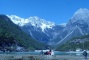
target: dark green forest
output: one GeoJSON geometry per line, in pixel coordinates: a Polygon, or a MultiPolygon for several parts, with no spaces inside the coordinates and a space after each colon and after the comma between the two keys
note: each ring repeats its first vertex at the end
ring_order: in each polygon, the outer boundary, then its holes
{"type": "Polygon", "coordinates": [[[89,35],[85,35],[80,37],[75,37],[69,40],[63,44],[62,45],[58,45],[58,48],[57,46],[56,50],[63,51],[70,51],[70,50],[74,51],[79,48],[79,49],[84,50],[88,50],[89,48],[89,35]]]}

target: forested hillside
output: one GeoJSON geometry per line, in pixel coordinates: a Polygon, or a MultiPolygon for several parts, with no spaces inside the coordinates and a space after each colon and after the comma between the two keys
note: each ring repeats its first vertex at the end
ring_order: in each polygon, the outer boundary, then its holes
{"type": "Polygon", "coordinates": [[[77,49],[83,49],[81,50],[87,49],[85,50],[89,49],[89,35],[85,35],[80,37],[75,37],[65,43],[64,44],[57,47],[56,50],[65,51],[71,51],[69,50],[75,51],[77,49]]]}
{"type": "Polygon", "coordinates": [[[6,50],[11,51],[9,50],[13,51],[17,51],[15,50],[18,49],[19,46],[20,48],[23,47],[23,50],[27,50],[25,49],[29,50],[40,49],[45,49],[46,47],[46,45],[34,40],[30,37],[24,32],[18,27],[20,26],[18,26],[11,22],[11,21],[8,17],[4,15],[0,15],[0,50],[4,51],[8,51],[6,50]]]}

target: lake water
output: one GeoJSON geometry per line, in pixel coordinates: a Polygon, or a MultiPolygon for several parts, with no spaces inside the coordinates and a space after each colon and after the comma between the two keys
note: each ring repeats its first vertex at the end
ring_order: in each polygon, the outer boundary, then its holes
{"type": "MultiPolygon", "coordinates": [[[[0,52],[0,54],[12,54],[21,55],[19,54],[24,55],[26,54],[27,55],[41,55],[41,53],[39,52],[0,52]]],[[[81,53],[76,53],[64,52],[54,51],[54,55],[82,55],[82,51],[81,53]]]]}

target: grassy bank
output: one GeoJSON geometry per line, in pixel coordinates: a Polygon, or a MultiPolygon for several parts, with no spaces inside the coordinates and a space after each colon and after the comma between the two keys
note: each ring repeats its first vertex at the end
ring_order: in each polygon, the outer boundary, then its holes
{"type": "MultiPolygon", "coordinates": [[[[83,56],[79,56],[67,55],[52,55],[54,56],[46,55],[17,55],[9,54],[11,55],[7,54],[1,54],[0,56],[0,60],[85,60],[83,56]]],[[[89,60],[89,59],[88,58],[88,60],[89,60]]]]}

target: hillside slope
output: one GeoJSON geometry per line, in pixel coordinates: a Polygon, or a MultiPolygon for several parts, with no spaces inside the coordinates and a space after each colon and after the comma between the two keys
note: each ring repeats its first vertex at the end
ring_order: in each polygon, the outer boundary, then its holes
{"type": "Polygon", "coordinates": [[[62,45],[59,45],[56,49],[56,50],[65,51],[71,51],[69,50],[75,51],[76,49],[80,49],[85,50],[89,49],[89,35],[85,35],[80,37],[75,37],[71,39],[62,45]]]}
{"type": "Polygon", "coordinates": [[[46,45],[34,40],[30,37],[24,32],[20,29],[21,28],[13,23],[12,22],[8,17],[4,15],[0,15],[0,47],[1,49],[0,50],[3,51],[11,51],[9,50],[14,51],[20,50],[19,51],[23,49],[23,52],[25,50],[26,52],[26,48],[28,50],[41,49],[45,49],[46,45]]]}

